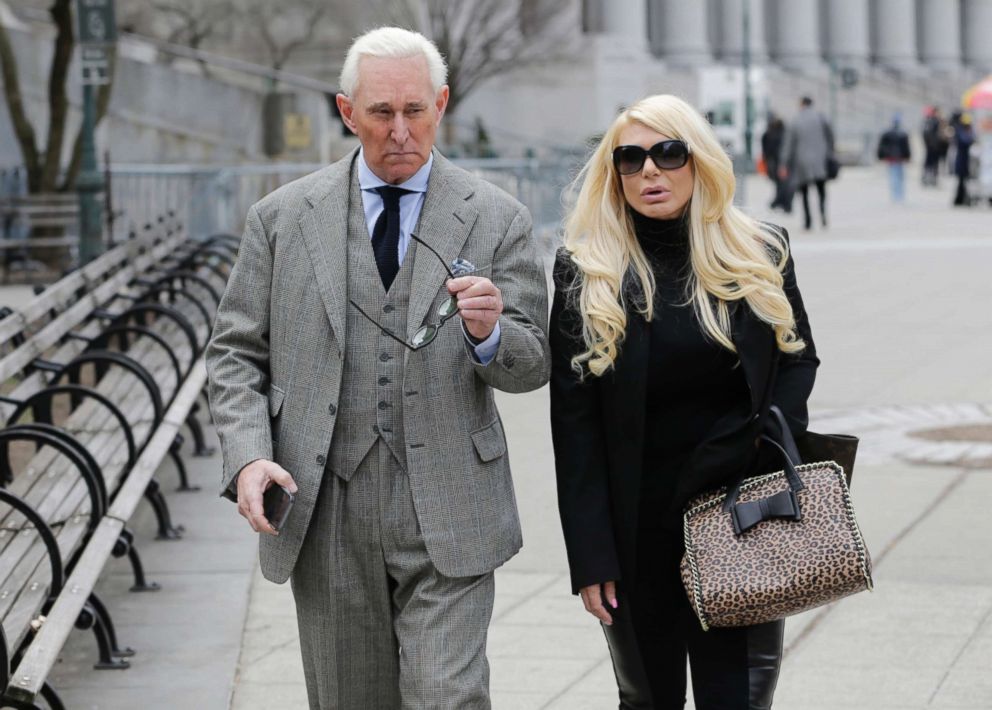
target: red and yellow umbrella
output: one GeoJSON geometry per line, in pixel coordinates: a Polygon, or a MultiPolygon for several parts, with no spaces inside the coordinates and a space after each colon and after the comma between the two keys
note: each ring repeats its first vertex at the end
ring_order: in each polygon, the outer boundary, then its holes
{"type": "Polygon", "coordinates": [[[992,109],[992,74],[967,90],[962,97],[962,106],[966,109],[992,109]]]}

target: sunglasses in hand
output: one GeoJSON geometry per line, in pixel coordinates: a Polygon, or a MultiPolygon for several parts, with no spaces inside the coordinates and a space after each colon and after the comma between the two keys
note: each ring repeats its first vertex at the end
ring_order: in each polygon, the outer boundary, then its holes
{"type": "MultiPolygon", "coordinates": [[[[349,299],[350,303],[367,319],[375,325],[386,335],[400,343],[412,351],[418,350],[428,345],[435,340],[440,329],[446,322],[458,313],[458,302],[457,295],[452,295],[436,309],[437,322],[425,325],[418,329],[410,341],[400,337],[382,325],[367,313],[354,300],[349,299]]],[[[453,260],[450,267],[438,253],[429,245],[411,232],[410,238],[430,251],[443,265],[448,275],[452,279],[472,274],[478,270],[471,262],[460,258],[453,260]]]]}

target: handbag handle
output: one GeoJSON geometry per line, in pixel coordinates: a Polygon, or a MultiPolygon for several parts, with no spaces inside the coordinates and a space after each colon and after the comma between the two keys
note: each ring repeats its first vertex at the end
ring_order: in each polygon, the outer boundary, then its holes
{"type": "Polygon", "coordinates": [[[763,434],[762,439],[770,443],[783,454],[788,485],[787,489],[763,498],[744,502],[736,501],[742,484],[738,484],[724,502],[732,501],[729,509],[732,527],[735,535],[740,536],[756,525],[764,521],[776,518],[798,521],[802,519],[802,510],[797,494],[804,486],[785,448],[769,436],[763,434]]]}
{"type": "MultiPolygon", "coordinates": [[[[781,443],[765,433],[761,434],[760,439],[773,445],[783,456],[785,473],[790,488],[794,493],[803,489],[804,485],[794,467],[802,463],[796,443],[782,411],[777,405],[771,405],[768,411],[778,425],[781,443]]],[[[744,477],[742,477],[728,493],[724,500],[722,508],[724,512],[730,512],[737,502],[744,477]]]]}
{"type": "Polygon", "coordinates": [[[803,463],[802,459],[799,453],[794,437],[782,411],[777,405],[770,405],[769,412],[778,425],[782,444],[787,455],[794,465],[799,465],[803,463]]]}

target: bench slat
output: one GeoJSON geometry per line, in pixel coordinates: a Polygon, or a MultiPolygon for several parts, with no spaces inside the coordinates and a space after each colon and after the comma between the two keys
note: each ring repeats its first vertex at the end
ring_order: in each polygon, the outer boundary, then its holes
{"type": "MultiPolygon", "coordinates": [[[[0,559],[14,567],[1,590],[22,590],[17,595],[5,596],[0,591],[0,613],[8,643],[15,648],[28,633],[31,620],[37,616],[48,597],[50,574],[47,564],[47,550],[33,534],[26,536],[19,534],[0,559]]],[[[73,521],[54,532],[63,561],[68,560],[84,540],[85,520],[77,518],[88,515],[88,494],[84,483],[77,476],[56,476],[58,491],[53,489],[35,508],[47,513],[53,502],[58,502],[58,509],[46,518],[73,521]],[[66,485],[71,486],[68,494],[62,493],[66,485]]],[[[118,456],[116,461],[111,461],[118,448],[101,448],[96,457],[105,475],[112,470],[108,486],[112,488],[126,463],[124,456],[118,456]]],[[[142,408],[150,413],[151,407],[149,402],[142,408]]]]}
{"type": "MultiPolygon", "coordinates": [[[[61,308],[79,289],[105,279],[111,270],[137,257],[140,248],[152,246],[158,237],[152,235],[129,241],[111,250],[52,285],[36,297],[23,310],[14,313],[0,321],[0,342],[5,342],[18,333],[28,324],[47,314],[54,308],[61,308]]],[[[182,238],[178,236],[170,241],[181,242],[182,238]]]]}
{"type": "MultiPolygon", "coordinates": [[[[144,273],[149,263],[157,263],[177,245],[168,240],[144,255],[135,258],[135,265],[124,268],[94,290],[89,291],[76,303],[60,315],[20,347],[0,360],[0,381],[4,381],[18,372],[45,350],[53,345],[66,333],[81,322],[94,310],[101,307],[128,283],[136,273],[144,273]]],[[[21,315],[19,321],[22,327],[29,322],[21,315]]],[[[53,304],[44,310],[50,310],[53,304]]]]}
{"type": "Polygon", "coordinates": [[[13,674],[7,693],[14,699],[30,702],[38,695],[103,568],[105,561],[110,555],[121,531],[143,495],[148,482],[157,469],[206,381],[205,363],[200,358],[149,444],[138,460],[108,514],[101,522],[97,531],[87,545],[74,571],[67,581],[64,593],[59,596],[44,623],[13,674]]]}
{"type": "Polygon", "coordinates": [[[39,693],[100,574],[105,561],[110,555],[124,526],[122,521],[111,518],[104,518],[90,540],[80,560],[37,635],[30,645],[13,675],[7,692],[11,698],[31,703],[39,693]]]}

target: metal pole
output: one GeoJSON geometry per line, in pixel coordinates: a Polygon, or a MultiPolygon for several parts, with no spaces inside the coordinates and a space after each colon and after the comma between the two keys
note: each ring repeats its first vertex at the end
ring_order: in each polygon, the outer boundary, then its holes
{"type": "Polygon", "coordinates": [[[114,229],[115,218],[113,201],[111,163],[109,151],[105,150],[103,156],[104,164],[103,181],[105,197],[104,201],[104,205],[106,220],[106,243],[105,248],[108,250],[113,248],[115,236],[114,229]]]}
{"type": "Polygon", "coordinates": [[[77,188],[80,206],[80,245],[79,249],[80,265],[86,264],[102,253],[102,231],[103,221],[102,208],[97,196],[102,187],[102,177],[98,169],[95,142],[95,86],[88,83],[83,86],[83,114],[81,171],[77,179],[77,188]]]}
{"type": "Polygon", "coordinates": [[[837,117],[837,84],[839,71],[836,60],[831,58],[829,65],[830,74],[829,89],[829,114],[831,127],[836,131],[837,117]]]}
{"type": "Polygon", "coordinates": [[[752,95],[750,71],[751,65],[750,20],[750,0],[743,0],[743,37],[742,56],[744,87],[745,138],[746,172],[750,173],[753,168],[753,152],[752,148],[753,136],[753,126],[752,95]]]}

